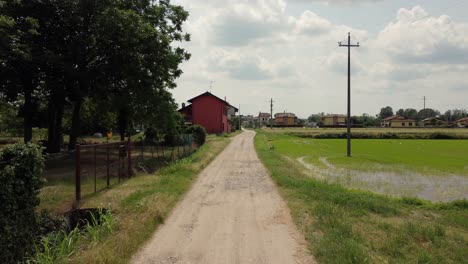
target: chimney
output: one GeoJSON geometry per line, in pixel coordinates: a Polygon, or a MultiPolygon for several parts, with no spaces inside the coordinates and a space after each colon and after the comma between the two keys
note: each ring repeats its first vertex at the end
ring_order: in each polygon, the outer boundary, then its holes
{"type": "Polygon", "coordinates": [[[185,108],[186,104],[184,103],[182,103],[182,108],[185,108]]]}

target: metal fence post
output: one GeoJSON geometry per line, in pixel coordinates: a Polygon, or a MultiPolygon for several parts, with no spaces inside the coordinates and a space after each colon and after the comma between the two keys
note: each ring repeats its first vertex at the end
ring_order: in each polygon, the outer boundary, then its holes
{"type": "Polygon", "coordinates": [[[76,200],[77,202],[81,200],[81,176],[80,157],[80,146],[81,145],[77,144],[75,150],[75,170],[76,168],[75,175],[75,184],[76,200]]]}
{"type": "Polygon", "coordinates": [[[106,165],[107,169],[106,182],[108,189],[110,185],[110,168],[109,151],[109,143],[107,143],[106,150],[106,165]]]}
{"type": "Polygon", "coordinates": [[[128,155],[128,175],[127,175],[129,179],[132,175],[132,162],[131,145],[131,137],[129,137],[128,140],[128,149],[127,147],[128,155]]]}
{"type": "Polygon", "coordinates": [[[118,163],[117,161],[118,165],[118,183],[120,183],[121,179],[121,175],[122,159],[123,145],[119,145],[118,150],[118,163]]]}
{"type": "Polygon", "coordinates": [[[97,169],[96,162],[97,164],[96,149],[96,145],[94,145],[94,191],[96,194],[97,188],[97,169]]]}

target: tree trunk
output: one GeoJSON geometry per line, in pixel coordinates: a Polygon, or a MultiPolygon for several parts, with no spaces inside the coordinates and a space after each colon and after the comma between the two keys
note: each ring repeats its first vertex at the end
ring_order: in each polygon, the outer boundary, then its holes
{"type": "Polygon", "coordinates": [[[128,120],[128,111],[125,109],[120,109],[118,115],[118,124],[120,136],[121,141],[125,141],[125,134],[127,130],[128,120]]]}
{"type": "Polygon", "coordinates": [[[82,100],[79,100],[74,103],[72,117],[72,122],[70,134],[69,146],[69,150],[71,150],[75,149],[75,146],[77,142],[77,139],[80,134],[80,113],[82,102],[82,100]]]}
{"type": "Polygon", "coordinates": [[[65,97],[60,95],[52,95],[49,101],[48,114],[48,140],[47,151],[50,153],[56,153],[61,151],[61,147],[63,134],[62,128],[62,122],[64,111],[65,97]]]}
{"type": "Polygon", "coordinates": [[[24,96],[23,121],[24,119],[23,126],[23,130],[24,143],[28,143],[32,141],[32,132],[33,120],[32,116],[33,112],[32,91],[32,84],[30,81],[23,87],[25,87],[24,96]]]}

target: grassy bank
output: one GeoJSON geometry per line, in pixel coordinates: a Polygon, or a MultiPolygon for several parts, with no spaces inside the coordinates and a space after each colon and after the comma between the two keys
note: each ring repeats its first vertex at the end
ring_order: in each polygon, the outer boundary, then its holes
{"type": "MultiPolygon", "coordinates": [[[[116,219],[117,225],[113,233],[99,243],[79,245],[77,252],[65,261],[71,263],[127,263],[131,257],[152,234],[168,215],[173,208],[191,186],[199,172],[211,162],[227,145],[231,140],[227,137],[209,136],[205,145],[191,156],[165,168],[152,175],[139,175],[107,190],[85,198],[81,207],[112,207],[116,219]]],[[[42,206],[46,207],[46,200],[42,206]]]]}
{"type": "Polygon", "coordinates": [[[435,204],[412,198],[397,199],[362,191],[350,190],[339,185],[326,183],[308,176],[300,165],[283,152],[274,135],[260,131],[255,140],[257,151],[261,159],[269,170],[281,193],[289,205],[294,221],[307,240],[311,250],[319,262],[324,263],[466,263],[468,259],[468,202],[462,201],[443,204],[435,204]]]}

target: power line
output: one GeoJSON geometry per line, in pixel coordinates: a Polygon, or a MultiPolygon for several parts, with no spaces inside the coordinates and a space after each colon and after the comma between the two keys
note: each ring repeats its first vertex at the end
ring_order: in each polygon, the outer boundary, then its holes
{"type": "Polygon", "coordinates": [[[342,42],[339,42],[339,47],[347,47],[348,49],[348,87],[347,92],[348,90],[347,107],[347,156],[350,157],[351,155],[351,117],[350,119],[351,111],[351,47],[359,47],[359,42],[356,43],[358,44],[351,44],[351,36],[349,32],[348,35],[348,40],[347,44],[342,44],[342,42]]]}

